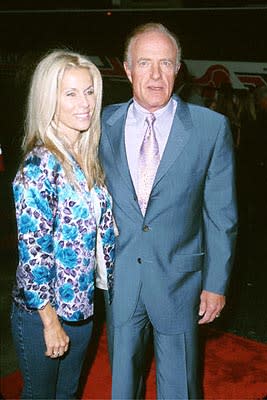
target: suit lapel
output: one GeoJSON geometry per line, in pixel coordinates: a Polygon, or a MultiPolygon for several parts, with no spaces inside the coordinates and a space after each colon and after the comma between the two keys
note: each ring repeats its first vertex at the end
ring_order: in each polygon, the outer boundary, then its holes
{"type": "Polygon", "coordinates": [[[174,162],[180,155],[185,146],[188,142],[191,135],[193,126],[189,110],[187,104],[180,101],[180,99],[176,98],[177,104],[177,108],[175,113],[173,122],[172,126],[166,146],[154,181],[153,188],[160,181],[174,162]]]}
{"type": "Polygon", "coordinates": [[[119,171],[127,186],[132,190],[132,182],[128,164],[125,146],[124,129],[125,125],[125,121],[126,115],[125,115],[115,121],[110,127],[109,134],[109,138],[113,152],[115,162],[119,171]]]}
{"type": "MultiPolygon", "coordinates": [[[[172,126],[163,156],[156,175],[152,190],[157,184],[166,174],[168,170],[175,161],[177,159],[188,142],[192,132],[193,124],[191,118],[189,109],[187,104],[176,98],[177,106],[172,126]]],[[[142,218],[142,214],[137,201],[134,201],[135,190],[132,181],[129,169],[126,152],[124,132],[127,113],[128,108],[132,100],[124,104],[108,119],[107,123],[109,126],[109,133],[108,135],[112,149],[115,163],[117,168],[129,190],[129,200],[135,212],[136,217],[136,210],[142,218]]]]}
{"type": "Polygon", "coordinates": [[[126,117],[128,108],[132,100],[127,103],[123,104],[111,117],[107,122],[109,126],[109,135],[108,135],[112,149],[115,163],[120,174],[129,190],[129,198],[131,203],[137,213],[142,215],[137,201],[133,200],[135,196],[137,198],[131,176],[128,164],[125,145],[125,136],[124,134],[126,117]]]}

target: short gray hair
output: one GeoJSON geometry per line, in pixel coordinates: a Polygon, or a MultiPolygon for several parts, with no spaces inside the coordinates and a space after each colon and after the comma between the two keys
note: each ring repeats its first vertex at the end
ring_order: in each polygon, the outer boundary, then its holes
{"type": "Polygon", "coordinates": [[[142,25],[137,26],[129,35],[125,43],[124,60],[131,68],[131,61],[132,63],[131,54],[131,49],[134,41],[137,37],[138,36],[144,33],[153,32],[159,32],[164,34],[168,37],[170,38],[174,45],[177,50],[176,68],[176,70],[179,65],[181,60],[181,52],[182,52],[180,43],[178,37],[167,28],[163,25],[159,23],[150,22],[142,25]]]}

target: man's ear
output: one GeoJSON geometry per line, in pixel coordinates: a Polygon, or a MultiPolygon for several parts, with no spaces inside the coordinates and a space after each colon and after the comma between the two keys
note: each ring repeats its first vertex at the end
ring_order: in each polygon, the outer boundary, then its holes
{"type": "Polygon", "coordinates": [[[180,69],[181,65],[181,63],[179,63],[176,67],[176,75],[177,75],[180,69]]]}
{"type": "Polygon", "coordinates": [[[125,61],[123,64],[124,65],[124,69],[128,78],[131,83],[132,83],[132,77],[131,70],[129,66],[128,62],[125,61]]]}

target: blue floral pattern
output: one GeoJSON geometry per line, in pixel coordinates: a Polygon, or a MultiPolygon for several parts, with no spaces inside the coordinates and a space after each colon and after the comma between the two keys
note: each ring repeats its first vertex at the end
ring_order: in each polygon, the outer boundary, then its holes
{"type": "Polygon", "coordinates": [[[19,260],[16,277],[16,284],[13,291],[13,295],[15,302],[28,311],[41,309],[49,302],[55,307],[59,316],[66,320],[75,321],[86,319],[93,314],[94,282],[95,278],[97,230],[100,234],[107,274],[110,299],[112,296],[114,255],[115,241],[113,227],[111,198],[106,189],[95,185],[93,189],[97,195],[101,210],[101,218],[97,226],[91,192],[88,190],[85,177],[79,165],[73,160],[73,168],[78,188],[70,184],[59,161],[53,154],[43,147],[35,147],[28,155],[13,181],[13,188],[17,219],[19,260]]]}

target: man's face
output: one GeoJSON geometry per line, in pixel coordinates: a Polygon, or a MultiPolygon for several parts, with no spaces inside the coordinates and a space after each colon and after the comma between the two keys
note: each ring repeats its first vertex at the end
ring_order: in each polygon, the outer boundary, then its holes
{"type": "Polygon", "coordinates": [[[165,106],[168,102],[172,94],[176,74],[178,70],[176,63],[177,55],[176,47],[170,38],[161,32],[148,32],[139,35],[134,40],[131,47],[131,66],[126,61],[124,64],[125,70],[129,80],[132,84],[134,97],[139,104],[150,112],[153,112],[165,106]]]}

